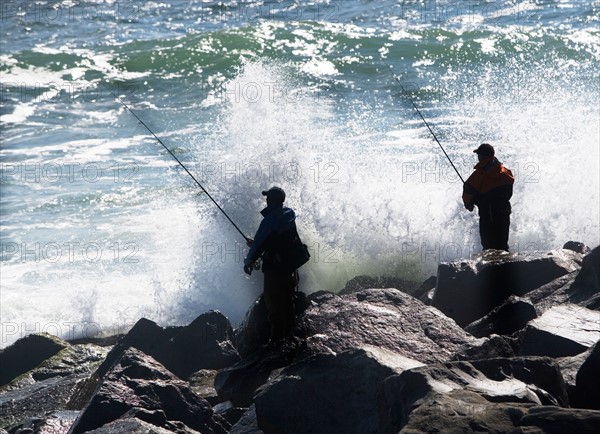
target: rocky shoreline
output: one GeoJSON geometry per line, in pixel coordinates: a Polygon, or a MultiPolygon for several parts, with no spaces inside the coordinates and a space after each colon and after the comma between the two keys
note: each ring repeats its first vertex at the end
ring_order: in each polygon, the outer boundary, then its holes
{"type": "Polygon", "coordinates": [[[187,326],[165,328],[143,318],[124,336],[94,341],[66,342],[49,335],[29,335],[0,352],[0,433],[21,434],[195,433],[274,434],[300,433],[347,434],[428,433],[432,432],[555,433],[600,432],[600,246],[591,251],[579,243],[569,242],[562,249],[518,255],[489,250],[472,260],[439,264],[438,275],[421,284],[390,278],[356,277],[338,294],[320,292],[297,295],[298,324],[289,338],[277,344],[268,344],[269,330],[262,301],[259,297],[238,329],[234,330],[226,317],[215,311],[204,313],[187,326]]]}

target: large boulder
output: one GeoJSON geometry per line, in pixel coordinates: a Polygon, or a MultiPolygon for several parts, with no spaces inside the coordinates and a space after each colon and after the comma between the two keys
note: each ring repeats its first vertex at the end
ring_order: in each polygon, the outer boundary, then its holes
{"type": "Polygon", "coordinates": [[[427,399],[411,412],[408,422],[400,431],[392,430],[381,431],[382,434],[412,434],[433,433],[456,434],[485,432],[494,434],[517,433],[553,434],[574,433],[590,433],[597,432],[600,427],[600,411],[573,409],[569,409],[553,406],[539,406],[527,403],[492,403],[477,393],[466,390],[454,390],[449,393],[435,396],[427,399]]]}
{"type": "Polygon", "coordinates": [[[424,305],[415,298],[396,289],[371,289],[343,296],[326,293],[311,294],[308,298],[308,305],[291,337],[277,344],[264,346],[236,364],[220,371],[215,380],[215,387],[221,400],[230,400],[237,406],[249,406],[253,401],[254,391],[267,381],[272,371],[319,353],[335,354],[354,348],[369,346],[379,347],[425,363],[447,361],[465,344],[478,341],[435,309],[424,305]]]}
{"type": "Polygon", "coordinates": [[[470,333],[476,337],[484,337],[492,335],[490,334],[509,335],[520,330],[526,326],[529,321],[537,317],[536,310],[532,303],[525,299],[515,296],[510,296],[503,304],[495,308],[486,315],[465,327],[465,331],[470,333]]]}
{"type": "Polygon", "coordinates": [[[521,354],[526,355],[537,355],[555,357],[572,356],[583,352],[595,344],[600,338],[600,312],[591,310],[572,304],[567,304],[554,307],[545,312],[542,316],[530,322],[524,331],[521,346],[521,354]]]}
{"type": "Polygon", "coordinates": [[[424,363],[433,363],[449,360],[463,344],[477,341],[476,340],[436,309],[425,305],[413,297],[393,288],[365,290],[357,293],[343,296],[334,296],[307,309],[298,326],[297,334],[305,339],[306,344],[305,355],[326,352],[338,353],[353,348],[369,345],[384,348],[424,363]]]}
{"type": "MultiPolygon", "coordinates": [[[[9,427],[26,427],[30,425],[37,427],[49,425],[63,425],[70,422],[63,422],[66,409],[74,391],[82,381],[95,371],[108,352],[109,349],[90,344],[85,345],[67,345],[57,353],[26,373],[21,375],[8,384],[0,388],[0,426],[9,427]]],[[[4,365],[0,365],[1,371],[4,365]]]]}
{"type": "Polygon", "coordinates": [[[576,388],[577,404],[582,407],[600,410],[600,343],[596,343],[586,359],[581,366],[576,376],[576,388]]]}
{"type": "Polygon", "coordinates": [[[569,289],[570,302],[595,310],[600,310],[600,246],[595,248],[583,258],[583,264],[581,270],[573,283],[569,289]]]}
{"type": "Polygon", "coordinates": [[[342,433],[347,434],[374,433],[379,425],[376,403],[376,393],[381,382],[389,376],[423,364],[388,351],[375,348],[349,350],[336,355],[330,354],[319,354],[287,367],[274,379],[259,389],[255,398],[256,412],[259,427],[267,434],[299,434],[310,433],[319,434],[342,433]]]}
{"type": "MultiPolygon", "coordinates": [[[[576,385],[576,379],[581,367],[590,357],[592,353],[598,345],[598,343],[584,352],[573,356],[563,357],[555,359],[560,368],[561,372],[566,384],[569,397],[569,401],[572,407],[589,408],[596,408],[593,405],[594,400],[593,396],[595,394],[587,389],[589,384],[594,390],[598,388],[594,386],[600,382],[600,377],[596,373],[594,378],[587,378],[584,380],[580,380],[580,386],[582,386],[578,392],[576,385]]],[[[600,364],[588,372],[600,372],[600,364]]]]}
{"type": "Polygon", "coordinates": [[[382,276],[372,277],[374,276],[360,275],[362,276],[357,276],[348,281],[343,289],[338,292],[338,295],[352,294],[367,289],[380,288],[378,289],[391,288],[395,288],[404,292],[417,298],[421,295],[423,291],[419,291],[420,285],[418,282],[410,281],[391,276],[382,276]]]}
{"type": "Polygon", "coordinates": [[[183,426],[196,431],[209,434],[226,433],[229,427],[228,423],[214,412],[209,403],[194,393],[186,382],[182,381],[149,356],[135,349],[130,348],[126,350],[105,375],[95,391],[91,399],[71,428],[69,434],[78,434],[100,428],[119,419],[138,419],[168,430],[175,431],[183,426]]]}
{"type": "Polygon", "coordinates": [[[513,359],[492,359],[473,363],[465,362],[455,362],[430,365],[407,370],[400,374],[389,377],[384,382],[378,396],[378,406],[381,423],[380,433],[397,433],[410,422],[413,429],[421,429],[425,432],[447,432],[441,427],[446,423],[446,429],[456,426],[458,430],[449,432],[472,432],[468,430],[459,430],[460,425],[475,427],[484,432],[511,432],[505,427],[513,427],[510,415],[502,411],[498,415],[488,410],[502,408],[491,403],[520,403],[532,405],[546,405],[561,406],[567,403],[566,388],[557,365],[550,358],[517,358],[513,359]],[[479,419],[475,417],[478,408],[485,408],[486,417],[479,419]],[[444,402],[444,406],[440,408],[439,402],[444,402]],[[441,412],[437,416],[432,410],[441,412]],[[439,430],[430,429],[435,425],[439,430]],[[422,411],[417,410],[424,405],[422,411]],[[422,429],[427,425],[429,429],[422,429]]]}
{"type": "Polygon", "coordinates": [[[13,344],[0,352],[0,386],[6,385],[19,376],[26,373],[68,346],[69,344],[49,334],[32,334],[18,340],[13,344]]]}
{"type": "Polygon", "coordinates": [[[437,283],[432,305],[454,320],[463,327],[480,318],[500,304],[512,294],[521,296],[557,278],[579,269],[582,255],[570,250],[559,250],[546,253],[541,252],[521,254],[492,250],[486,250],[474,260],[457,262],[441,263],[438,268],[437,283]]]}
{"type": "Polygon", "coordinates": [[[101,378],[118,358],[129,348],[136,348],[151,356],[180,378],[185,379],[194,372],[203,369],[219,369],[231,365],[240,360],[239,356],[232,343],[233,330],[228,319],[218,311],[211,311],[201,315],[186,327],[168,327],[164,328],[147,319],[140,319],[129,332],[114,347],[98,370],[97,377],[101,378]]]}

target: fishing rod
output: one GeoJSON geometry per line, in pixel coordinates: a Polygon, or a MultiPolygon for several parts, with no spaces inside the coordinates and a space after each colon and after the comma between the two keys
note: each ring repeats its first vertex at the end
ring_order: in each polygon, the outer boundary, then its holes
{"type": "Polygon", "coordinates": [[[399,85],[403,92],[406,97],[408,98],[416,112],[417,112],[433,137],[456,172],[459,178],[464,184],[465,182],[461,175],[448,155],[433,131],[429,124],[424,117],[416,104],[404,87],[398,77],[394,72],[391,66],[381,57],[382,62],[389,68],[391,73],[393,77],[399,85]]]}
{"type": "Polygon", "coordinates": [[[221,212],[229,221],[234,227],[242,236],[248,243],[251,239],[246,236],[229,216],[195,177],[163,142],[147,125],[118,95],[114,94],[115,98],[144,126],[148,131],[166,150],[185,171],[221,212]]]}

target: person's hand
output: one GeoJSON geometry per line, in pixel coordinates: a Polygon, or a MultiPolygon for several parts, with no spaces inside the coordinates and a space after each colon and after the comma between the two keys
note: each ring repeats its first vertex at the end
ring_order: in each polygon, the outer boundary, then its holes
{"type": "Polygon", "coordinates": [[[474,208],[474,205],[472,204],[468,204],[470,205],[465,204],[465,207],[468,211],[473,212],[474,208]]]}
{"type": "Polygon", "coordinates": [[[251,263],[247,263],[249,264],[245,264],[243,268],[245,273],[249,275],[251,275],[253,270],[253,264],[251,263]]]}
{"type": "Polygon", "coordinates": [[[250,238],[247,238],[246,241],[246,243],[248,247],[252,247],[254,240],[250,238]]]}

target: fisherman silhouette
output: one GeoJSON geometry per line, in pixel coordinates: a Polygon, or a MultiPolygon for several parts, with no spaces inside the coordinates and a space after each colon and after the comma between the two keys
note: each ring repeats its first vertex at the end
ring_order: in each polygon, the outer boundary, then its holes
{"type": "Polygon", "coordinates": [[[495,150],[490,144],[484,143],[472,152],[477,154],[479,162],[474,166],[475,170],[463,185],[463,193],[462,198],[466,209],[473,211],[475,204],[478,208],[480,220],[479,226],[482,245],[484,249],[510,250],[508,244],[511,208],[510,199],[512,197],[514,180],[513,173],[495,158],[495,150]]]}
{"type": "Polygon", "coordinates": [[[294,290],[298,282],[296,270],[290,270],[280,259],[286,251],[292,248],[294,239],[298,237],[295,221],[295,214],[292,209],[283,206],[285,199],[285,193],[280,187],[273,187],[266,191],[262,191],[262,195],[266,197],[267,207],[262,210],[263,219],[253,239],[248,240],[249,251],[244,261],[244,271],[250,276],[257,260],[262,257],[262,269],[264,276],[264,283],[263,296],[271,329],[271,341],[278,341],[287,336],[293,327],[295,322],[294,305],[294,290]]]}

